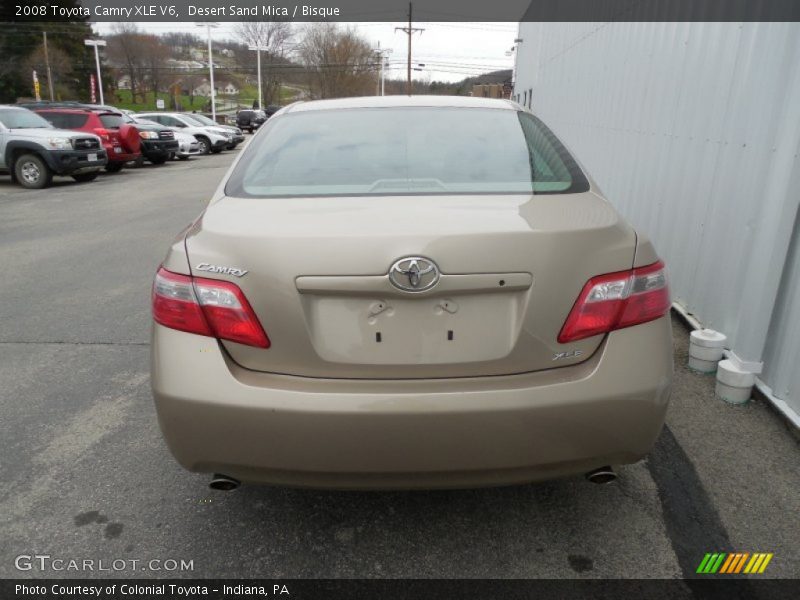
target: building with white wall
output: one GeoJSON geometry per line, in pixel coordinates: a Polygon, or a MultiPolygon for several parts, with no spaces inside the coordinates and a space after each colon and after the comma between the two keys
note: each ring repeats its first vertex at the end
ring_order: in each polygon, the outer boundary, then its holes
{"type": "Polygon", "coordinates": [[[758,375],[758,387],[795,425],[800,426],[800,222],[800,23],[520,23],[513,98],[537,113],[576,154],[611,202],[638,228],[651,237],[670,270],[672,294],[679,308],[702,324],[727,334],[731,358],[758,375]]]}

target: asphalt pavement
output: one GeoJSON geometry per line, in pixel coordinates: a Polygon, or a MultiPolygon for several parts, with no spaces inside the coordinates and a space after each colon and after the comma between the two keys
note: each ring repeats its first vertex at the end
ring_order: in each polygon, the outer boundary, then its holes
{"type": "Polygon", "coordinates": [[[685,369],[689,330],[673,318],[676,378],[667,426],[650,458],[620,469],[617,482],[601,487],[576,477],[532,485],[461,491],[407,492],[330,492],[247,486],[231,493],[209,491],[208,476],[185,472],[169,455],[158,430],[148,379],[151,278],[175,235],[198,215],[237,152],[228,152],[185,162],[127,170],[82,185],[63,178],[48,190],[27,191],[0,177],[0,577],[255,577],[676,578],[693,576],[706,551],[772,552],[774,556],[764,577],[800,577],[800,448],[797,435],[762,399],[735,408],[713,398],[714,379],[685,369]],[[68,560],[126,561],[120,571],[19,570],[18,556],[36,554],[68,560]],[[191,570],[166,571],[170,560],[191,562],[191,570]]]}

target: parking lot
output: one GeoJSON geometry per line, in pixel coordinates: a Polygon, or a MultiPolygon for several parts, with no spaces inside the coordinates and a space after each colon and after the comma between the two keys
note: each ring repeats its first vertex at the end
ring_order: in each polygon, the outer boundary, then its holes
{"type": "MultiPolygon", "coordinates": [[[[42,576],[40,572],[16,570],[15,556],[40,553],[66,559],[193,560],[193,571],[168,573],[180,577],[580,577],[671,578],[692,576],[706,552],[774,552],[766,577],[800,577],[797,516],[800,512],[800,449],[797,436],[763,400],[734,408],[714,399],[714,378],[687,371],[688,330],[674,318],[676,380],[667,425],[652,455],[644,462],[619,469],[620,479],[608,486],[595,486],[578,477],[533,485],[463,491],[407,492],[326,492],[247,486],[228,494],[207,489],[208,476],[186,473],[170,457],[158,429],[148,383],[150,282],[173,236],[198,215],[238,150],[179,163],[123,171],[83,185],[59,178],[51,189],[29,192],[0,176],[0,249],[3,277],[0,298],[0,577],[42,576]]],[[[154,576],[137,568],[99,575],[154,576]]],[[[47,572],[47,576],[91,576],[99,573],[47,572]]]]}

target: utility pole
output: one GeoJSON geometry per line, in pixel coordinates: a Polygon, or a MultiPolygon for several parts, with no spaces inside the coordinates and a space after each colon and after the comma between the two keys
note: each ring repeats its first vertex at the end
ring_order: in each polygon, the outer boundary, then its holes
{"type": "Polygon", "coordinates": [[[43,31],[44,56],[45,56],[46,67],[48,83],[50,99],[52,103],[54,100],[54,96],[52,79],[48,53],[47,32],[43,31]]]}
{"type": "Polygon", "coordinates": [[[207,39],[209,63],[210,83],[211,102],[212,116],[212,120],[216,121],[215,96],[214,74],[212,50],[211,29],[219,27],[219,24],[215,22],[207,22],[205,23],[195,23],[199,27],[206,27],[207,33],[207,39]]]}
{"type": "Polygon", "coordinates": [[[94,50],[96,62],[97,78],[100,95],[100,105],[104,105],[104,101],[103,86],[102,82],[98,47],[101,46],[105,47],[107,45],[105,40],[98,40],[88,39],[84,41],[85,45],[94,47],[94,50]]]}
{"type": "Polygon", "coordinates": [[[409,2],[408,23],[408,28],[395,27],[395,31],[400,30],[408,35],[407,69],[407,94],[411,96],[412,90],[411,68],[412,45],[412,37],[415,32],[424,32],[424,29],[412,27],[413,3],[409,2]]]}
{"type": "Polygon", "coordinates": [[[257,52],[257,65],[258,87],[258,106],[259,110],[263,110],[262,78],[261,66],[261,62],[260,57],[261,50],[267,50],[260,43],[254,44],[248,46],[249,50],[253,50],[257,52]]]}

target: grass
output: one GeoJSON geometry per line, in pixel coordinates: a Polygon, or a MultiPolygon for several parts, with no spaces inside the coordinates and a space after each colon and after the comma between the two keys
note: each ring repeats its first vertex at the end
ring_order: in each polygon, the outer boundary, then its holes
{"type": "MultiPolygon", "coordinates": [[[[146,94],[143,102],[134,103],[131,94],[131,90],[118,90],[114,95],[112,104],[118,108],[139,111],[150,111],[157,110],[156,103],[156,97],[151,91],[146,94]]],[[[205,106],[208,98],[201,96],[194,96],[193,100],[187,95],[180,95],[179,100],[184,110],[198,110],[205,106]]],[[[163,99],[165,103],[165,109],[169,110],[173,109],[171,95],[164,92],[160,92],[157,97],[163,99]]]]}

